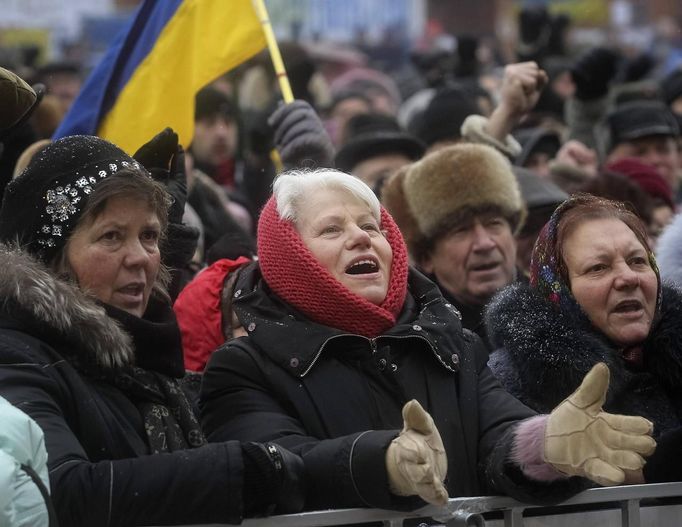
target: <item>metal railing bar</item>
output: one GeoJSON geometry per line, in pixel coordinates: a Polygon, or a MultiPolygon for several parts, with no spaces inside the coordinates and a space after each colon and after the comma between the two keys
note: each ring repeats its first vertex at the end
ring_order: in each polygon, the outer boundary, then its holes
{"type": "MultiPolygon", "coordinates": [[[[505,496],[493,496],[450,499],[446,507],[428,506],[412,512],[404,512],[375,509],[340,509],[321,511],[314,511],[297,514],[276,516],[268,518],[248,519],[241,524],[245,527],[322,527],[373,522],[398,522],[410,518],[432,518],[445,524],[469,515],[517,509],[519,513],[510,515],[517,523],[504,523],[515,527],[523,525],[522,513],[524,509],[551,508],[556,511],[551,515],[559,515],[561,506],[594,504],[612,502],[617,509],[620,502],[636,501],[639,514],[639,499],[682,497],[682,482],[670,483],[609,487],[589,489],[563,502],[552,505],[535,505],[522,503],[505,496]]],[[[633,523],[631,518],[629,527],[636,527],[640,523],[633,523]]]]}
{"type": "Polygon", "coordinates": [[[640,527],[641,520],[639,499],[631,499],[621,503],[621,523],[622,527],[640,527]]]}

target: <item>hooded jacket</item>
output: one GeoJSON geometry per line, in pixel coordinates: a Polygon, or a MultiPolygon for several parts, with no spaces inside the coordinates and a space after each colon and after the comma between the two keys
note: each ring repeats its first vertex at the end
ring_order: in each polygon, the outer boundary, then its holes
{"type": "Polygon", "coordinates": [[[536,411],[548,412],[576,389],[587,372],[598,362],[606,363],[612,375],[604,410],[613,413],[644,416],[655,424],[654,436],[659,436],[682,425],[682,298],[682,293],[670,287],[663,287],[660,317],[643,346],[643,368],[639,370],[631,368],[615,347],[586,321],[582,327],[576,327],[548,301],[543,299],[527,285],[515,284],[505,289],[495,297],[489,306],[486,315],[489,336],[496,350],[490,357],[489,366],[507,390],[536,411]]]}
{"type": "Polygon", "coordinates": [[[91,525],[124,526],[207,522],[211,523],[240,522],[242,510],[242,459],[240,446],[237,442],[214,444],[169,454],[150,455],[142,417],[134,402],[121,390],[103,379],[116,370],[133,363],[164,373],[182,370],[182,356],[178,349],[177,357],[162,349],[134,349],[130,336],[95,302],[75,287],[56,278],[22,251],[0,247],[0,395],[34,419],[44,431],[52,496],[60,524],[71,526],[91,525]]]}
{"type": "Polygon", "coordinates": [[[4,527],[46,527],[50,525],[51,502],[49,496],[49,483],[47,469],[47,455],[42,431],[32,419],[0,397],[0,460],[0,524],[4,527]]]}
{"type": "Polygon", "coordinates": [[[527,501],[553,501],[577,490],[570,479],[552,484],[531,482],[508,459],[515,423],[535,414],[503,390],[486,366],[486,351],[477,336],[463,329],[453,307],[444,300],[437,287],[417,271],[409,271],[407,298],[395,326],[376,338],[367,338],[315,323],[279,299],[261,278],[258,263],[252,263],[241,271],[235,287],[233,307],[250,335],[229,341],[211,356],[203,380],[200,401],[202,424],[210,442],[230,437],[244,441],[274,441],[302,456],[307,468],[309,491],[306,509],[366,506],[395,509],[417,508],[421,501],[390,494],[385,465],[385,451],[402,427],[401,407],[408,401],[416,398],[432,416],[441,435],[448,458],[447,488],[451,496],[468,496],[502,492],[527,501]]]}

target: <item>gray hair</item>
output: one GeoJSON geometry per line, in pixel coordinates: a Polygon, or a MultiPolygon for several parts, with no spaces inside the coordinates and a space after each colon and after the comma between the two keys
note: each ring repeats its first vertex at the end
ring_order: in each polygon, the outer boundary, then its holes
{"type": "Polygon", "coordinates": [[[317,191],[331,189],[345,191],[368,206],[374,218],[379,222],[381,221],[379,200],[370,187],[359,179],[349,174],[334,169],[325,168],[312,170],[292,170],[281,173],[276,179],[273,186],[273,192],[277,205],[277,210],[280,218],[296,224],[298,219],[300,205],[317,191]]]}

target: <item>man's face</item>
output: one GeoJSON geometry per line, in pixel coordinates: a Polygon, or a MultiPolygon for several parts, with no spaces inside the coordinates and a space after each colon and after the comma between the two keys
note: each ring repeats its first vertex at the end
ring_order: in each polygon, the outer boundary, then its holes
{"type": "Polygon", "coordinates": [[[635,157],[646,163],[655,167],[666,181],[670,184],[671,188],[676,189],[678,185],[677,177],[677,173],[680,162],[675,138],[670,136],[654,135],[626,141],[615,146],[608,156],[607,162],[611,163],[626,157],[635,157]]]}
{"type": "Polygon", "coordinates": [[[470,222],[460,224],[436,241],[434,248],[421,264],[423,269],[428,273],[434,274],[442,287],[449,291],[458,301],[471,305],[484,305],[498,290],[511,283],[515,279],[516,243],[509,223],[503,216],[492,214],[476,215],[470,222]]]}
{"type": "Polygon", "coordinates": [[[208,164],[212,166],[217,166],[233,158],[235,154],[237,145],[237,127],[234,121],[224,116],[217,114],[210,117],[206,117],[195,121],[195,129],[191,149],[194,157],[200,164],[208,164]]]}

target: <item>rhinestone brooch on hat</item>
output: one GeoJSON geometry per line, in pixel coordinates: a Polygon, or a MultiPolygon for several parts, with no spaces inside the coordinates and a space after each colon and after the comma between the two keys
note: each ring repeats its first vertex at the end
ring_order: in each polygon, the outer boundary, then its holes
{"type": "MultiPolygon", "coordinates": [[[[82,176],[76,180],[74,184],[61,185],[47,190],[44,197],[46,204],[44,217],[49,217],[49,223],[43,223],[38,231],[38,243],[43,246],[52,248],[56,246],[55,237],[61,237],[65,227],[72,217],[80,212],[79,202],[93,191],[93,187],[97,182],[118,171],[119,165],[113,162],[102,168],[97,166],[93,167],[96,175],[82,176]]],[[[141,168],[137,162],[120,161],[120,165],[124,168],[141,168]]]]}

